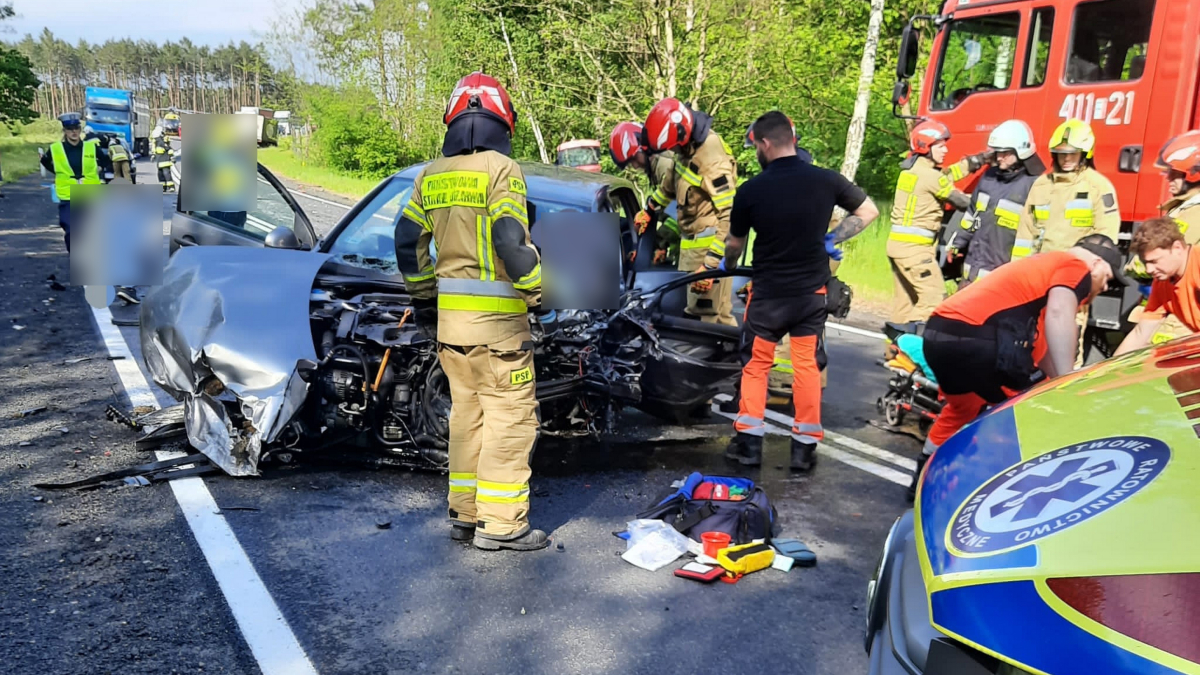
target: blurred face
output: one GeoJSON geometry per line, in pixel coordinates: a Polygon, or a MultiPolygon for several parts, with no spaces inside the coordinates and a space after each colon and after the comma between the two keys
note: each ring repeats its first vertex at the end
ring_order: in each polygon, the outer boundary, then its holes
{"type": "Polygon", "coordinates": [[[1176,196],[1184,194],[1187,189],[1184,173],[1171,168],[1166,174],[1168,189],[1171,195],[1176,196]]]}
{"type": "Polygon", "coordinates": [[[1188,254],[1187,246],[1181,241],[1172,242],[1171,248],[1158,248],[1145,251],[1140,255],[1148,273],[1157,281],[1173,281],[1182,277],[1187,262],[1188,254]]]}
{"type": "Polygon", "coordinates": [[[1092,287],[1089,295],[1085,302],[1089,303],[1097,296],[1107,288],[1108,284],[1113,279],[1113,271],[1108,263],[1097,256],[1091,264],[1091,273],[1092,287]]]}
{"type": "Polygon", "coordinates": [[[64,138],[69,142],[73,144],[78,143],[81,137],[81,129],[77,128],[72,129],[64,129],[64,138]]]}
{"type": "Polygon", "coordinates": [[[1008,149],[995,150],[995,160],[997,167],[1001,170],[1006,171],[1011,169],[1018,164],[1019,159],[1015,151],[1008,149]]]}
{"type": "Polygon", "coordinates": [[[647,156],[644,152],[640,150],[631,157],[628,163],[631,168],[642,171],[648,170],[649,161],[647,156]]]}
{"type": "Polygon", "coordinates": [[[1075,171],[1079,168],[1083,158],[1082,153],[1075,151],[1054,153],[1055,161],[1061,171],[1065,173],[1075,171]]]}
{"type": "Polygon", "coordinates": [[[943,163],[948,152],[948,146],[943,142],[939,142],[931,147],[930,156],[934,163],[939,165],[943,163]]]}

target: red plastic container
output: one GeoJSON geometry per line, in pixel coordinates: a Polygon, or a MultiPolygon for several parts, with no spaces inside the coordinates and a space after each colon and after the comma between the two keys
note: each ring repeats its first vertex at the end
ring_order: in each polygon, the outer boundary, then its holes
{"type": "Polygon", "coordinates": [[[707,532],[701,534],[701,539],[703,546],[703,551],[705,555],[711,558],[716,558],[719,550],[728,547],[731,542],[731,538],[729,534],[721,532],[707,532]]]}

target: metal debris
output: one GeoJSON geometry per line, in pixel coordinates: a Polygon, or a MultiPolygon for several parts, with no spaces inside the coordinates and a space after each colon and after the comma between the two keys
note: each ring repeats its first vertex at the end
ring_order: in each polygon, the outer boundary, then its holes
{"type": "Polygon", "coordinates": [[[375,524],[378,529],[383,530],[390,529],[392,524],[390,520],[381,518],[376,520],[375,524]]]}
{"type": "Polygon", "coordinates": [[[29,441],[23,441],[18,444],[18,447],[28,447],[33,445],[33,443],[29,441]]]}
{"type": "Polygon", "coordinates": [[[67,365],[73,365],[91,360],[95,357],[87,356],[89,357],[83,357],[68,359],[64,362],[67,365]]]}
{"type": "Polygon", "coordinates": [[[23,410],[18,414],[14,417],[22,418],[46,411],[49,408],[46,406],[40,406],[34,408],[23,410]]]}
{"type": "Polygon", "coordinates": [[[106,409],[105,415],[107,419],[124,425],[135,430],[140,430],[142,427],[138,422],[122,411],[110,404],[106,409]]]}

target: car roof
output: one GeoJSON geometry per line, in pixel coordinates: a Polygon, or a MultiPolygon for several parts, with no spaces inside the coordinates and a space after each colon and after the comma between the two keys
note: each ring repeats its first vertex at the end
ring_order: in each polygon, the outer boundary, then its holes
{"type": "Polygon", "coordinates": [[[600,149],[600,143],[598,140],[588,139],[577,139],[564,142],[557,147],[557,151],[582,148],[589,148],[600,149]]]}
{"type": "MultiPolygon", "coordinates": [[[[623,177],[528,161],[518,161],[524,174],[529,193],[536,199],[543,199],[558,202],[576,202],[581,192],[595,194],[619,188],[635,189],[633,183],[623,177]]],[[[428,163],[420,163],[408,167],[395,174],[395,177],[413,180],[428,163]]]]}

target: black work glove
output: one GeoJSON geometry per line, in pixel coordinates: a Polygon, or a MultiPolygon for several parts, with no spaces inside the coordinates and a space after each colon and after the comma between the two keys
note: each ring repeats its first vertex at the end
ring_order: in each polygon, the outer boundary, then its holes
{"type": "Polygon", "coordinates": [[[417,327],[422,336],[436,342],[437,336],[438,309],[437,311],[436,301],[428,300],[418,300],[414,299],[413,304],[417,327]]]}

